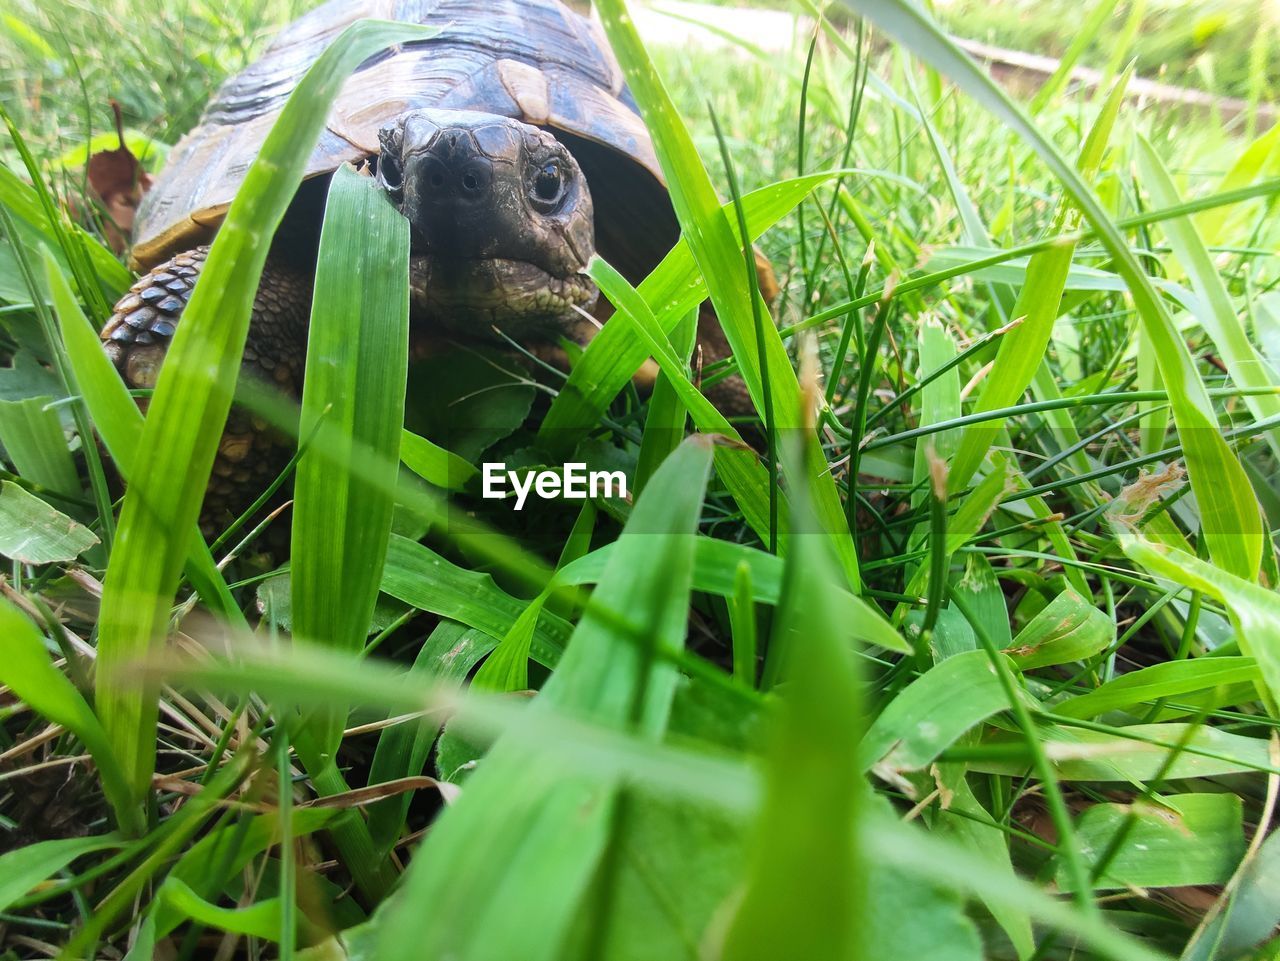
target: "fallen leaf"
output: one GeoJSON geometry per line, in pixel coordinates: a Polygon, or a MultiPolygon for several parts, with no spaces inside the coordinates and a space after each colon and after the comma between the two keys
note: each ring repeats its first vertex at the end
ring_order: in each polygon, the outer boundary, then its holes
{"type": "Polygon", "coordinates": [[[120,106],[114,99],[111,103],[119,139],[119,147],[113,150],[98,151],[88,159],[87,176],[90,187],[100,201],[106,213],[106,238],[114,252],[120,253],[127,247],[139,203],[143,195],[151,187],[152,179],[128,147],[125,140],[120,106]]]}

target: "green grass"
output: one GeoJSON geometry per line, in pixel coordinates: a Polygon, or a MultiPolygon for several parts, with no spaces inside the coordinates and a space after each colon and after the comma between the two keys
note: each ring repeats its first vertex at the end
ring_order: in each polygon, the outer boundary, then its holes
{"type": "MultiPolygon", "coordinates": [[[[666,169],[685,236],[654,274],[634,287],[601,259],[589,269],[617,312],[566,375],[492,350],[410,362],[403,403],[405,230],[360,177],[335,177],[320,254],[308,377],[301,407],[250,397],[262,417],[302,438],[293,512],[208,545],[192,534],[266,237],[297,182],[293,144],[315,129],[333,82],[313,74],[232,212],[143,421],[91,334],[129,276],[105,247],[76,162],[117,101],[158,164],[213,90],[296,5],[168,6],[169,18],[121,0],[97,11],[64,0],[3,8],[0,102],[14,125],[0,174],[0,549],[7,559],[0,615],[0,956],[552,959],[1230,959],[1275,957],[1274,798],[1280,646],[1275,533],[1280,524],[1278,136],[1247,140],[1215,123],[1138,108],[1121,96],[1127,57],[1181,41],[1154,0],[1134,50],[1103,49],[1120,86],[1091,95],[1053,91],[1022,107],[989,82],[907,0],[849,0],[838,21],[865,25],[778,59],[644,48],[614,0],[597,4],[666,169]],[[513,511],[475,496],[479,463],[619,467],[642,486],[638,497],[513,511]],[[690,311],[705,296],[716,305],[736,360],[692,367],[690,311]],[[768,313],[745,277],[744,234],[773,260],[783,291],[768,313]],[[730,421],[700,387],[739,371],[756,412],[730,421]],[[273,535],[292,537],[292,561],[279,567],[263,549],[273,535]],[[647,357],[662,371],[650,395],[629,382],[647,357]]],[[[1219,53],[1214,76],[1270,90],[1269,46],[1219,53]]]]}

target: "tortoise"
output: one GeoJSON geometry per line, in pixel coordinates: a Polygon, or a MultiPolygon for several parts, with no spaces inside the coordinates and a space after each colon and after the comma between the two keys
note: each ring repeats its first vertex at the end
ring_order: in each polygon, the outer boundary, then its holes
{"type": "MultiPolygon", "coordinates": [[[[635,283],[653,268],[679,238],[679,227],[649,135],[599,25],[555,0],[332,0],[285,27],[258,61],[222,85],[196,128],[181,139],[139,207],[131,256],[135,268],[146,271],[119,303],[101,332],[106,349],[129,386],[151,387],[204,261],[209,244],[258,149],[300,77],[344,28],[362,17],[390,19],[444,27],[435,38],[393,47],[365,61],[342,87],[307,165],[306,177],[275,237],[255,302],[241,374],[267,379],[293,395],[300,393],[313,275],[328,178],[343,162],[365,163],[411,225],[411,311],[414,336],[458,339],[507,337],[528,345],[583,334],[582,313],[596,305],[597,291],[583,270],[595,250],[635,283]]],[[[201,523],[207,530],[231,519],[282,465],[281,439],[240,409],[234,409],[221,443],[201,523]]],[[[726,356],[729,351],[713,314],[699,324],[707,356],[726,356]]],[[[744,407],[741,381],[721,389],[729,407],[744,407]]],[[[762,260],[762,278],[769,289],[773,278],[762,260]]]]}

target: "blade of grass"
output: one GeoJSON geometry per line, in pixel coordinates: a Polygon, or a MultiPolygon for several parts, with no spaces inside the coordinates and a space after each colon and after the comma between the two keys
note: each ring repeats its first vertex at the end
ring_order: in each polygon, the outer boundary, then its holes
{"type": "MultiPolygon", "coordinates": [[[[407,943],[427,957],[557,959],[607,844],[619,784],[614,777],[587,777],[567,771],[558,747],[510,733],[494,745],[458,799],[434,825],[404,881],[401,897],[382,919],[377,959],[401,958],[407,943]]],[[[654,654],[683,647],[693,567],[694,534],[712,458],[712,440],[694,436],[664,462],[633,509],[615,554],[558,668],[526,713],[539,716],[566,709],[606,729],[631,729],[645,739],[657,741],[665,729],[676,679],[675,668],[654,654]],[[620,618],[630,630],[620,631],[613,617],[601,619],[600,609],[620,618]]]]}
{"type": "MultiPolygon", "coordinates": [[[[841,961],[869,956],[866,913],[872,909],[857,824],[869,793],[857,763],[857,747],[861,737],[861,689],[852,653],[838,642],[839,617],[829,598],[844,578],[827,538],[813,532],[815,521],[808,520],[793,538],[768,655],[784,652],[779,678],[784,681],[765,758],[764,793],[749,854],[743,893],[727,932],[721,956],[726,961],[771,961],[778,958],[841,961]]],[[[811,419],[819,396],[815,381],[802,392],[808,411],[801,411],[801,423],[811,419]]],[[[809,491],[802,487],[792,493],[797,518],[807,517],[809,491]]],[[[806,437],[796,432],[785,455],[799,462],[806,437]]],[[[796,464],[789,474],[804,477],[796,464]]]]}
{"type": "Polygon", "coordinates": [[[1119,0],[1100,0],[1089,13],[1078,30],[1072,36],[1071,41],[1053,72],[1032,98],[1028,108],[1030,114],[1034,116],[1040,113],[1070,81],[1075,67],[1113,15],[1119,0]]]}
{"type": "MultiPolygon", "coordinates": [[[[1181,217],[1162,222],[1161,226],[1177,260],[1189,277],[1201,308],[1196,313],[1197,319],[1216,347],[1234,383],[1242,387],[1266,388],[1280,385],[1280,379],[1251,343],[1226,287],[1191,218],[1181,217]]],[[[1146,138],[1138,136],[1137,161],[1143,184],[1155,204],[1166,206],[1178,203],[1181,199],[1165,165],[1146,138]]],[[[1280,416],[1280,397],[1264,394],[1244,396],[1244,404],[1258,421],[1280,416]]],[[[1276,457],[1280,457],[1280,426],[1266,433],[1267,441],[1276,457]]]]}
{"type": "MultiPolygon", "coordinates": [[[[760,294],[735,282],[741,271],[742,251],[687,129],[679,117],[620,0],[603,0],[595,7],[651,135],[683,233],[704,278],[717,315],[757,411],[766,412],[763,395],[763,369],[767,366],[777,430],[783,432],[801,429],[799,384],[773,323],[757,328],[750,320],[761,307],[750,302],[760,294]],[[762,333],[765,351],[759,358],[753,348],[757,330],[762,333]]],[[[829,466],[815,434],[806,438],[804,460],[797,465],[807,479],[792,478],[790,482],[811,484],[815,522],[831,541],[848,584],[856,591],[861,587],[856,552],[829,466]]]]}
{"type": "Polygon", "coordinates": [[[867,16],[889,34],[948,77],[1009,127],[1034,150],[1057,177],[1114,260],[1114,268],[1126,281],[1143,325],[1150,336],[1171,401],[1175,423],[1183,443],[1193,491],[1200,506],[1203,531],[1212,558],[1225,569],[1241,577],[1255,578],[1261,561],[1262,528],[1257,503],[1241,465],[1221,435],[1213,408],[1190,354],[1138,260],[1096,197],[1051,143],[988,76],[952,42],[924,11],[907,0],[843,0],[845,5],[867,16]]]}
{"type": "MultiPolygon", "coordinates": [[[[983,386],[974,411],[982,412],[1014,404],[1031,384],[1042,367],[1060,309],[1066,281],[1076,249],[1075,244],[1064,244],[1033,255],[1027,267],[1027,276],[1010,313],[1023,319],[1019,326],[1001,339],[994,365],[983,386]]],[[[1092,179],[1099,169],[1133,68],[1118,79],[1086,138],[1077,165],[1082,183],[1092,179]]],[[[985,456],[1002,424],[997,420],[966,428],[952,465],[950,488],[953,493],[965,489],[985,456]]],[[[1061,200],[1049,233],[1058,235],[1068,230],[1078,216],[1068,199],[1061,200]]],[[[1078,439],[1069,418],[1064,418],[1068,433],[1062,440],[1068,445],[1078,439]]]]}
{"type": "MultiPolygon", "coordinates": [[[[560,449],[572,449],[579,439],[597,426],[604,411],[644,362],[647,354],[643,345],[636,345],[630,331],[608,323],[591,341],[549,409],[540,428],[539,439],[560,449]]],[[[665,337],[708,296],[705,280],[700,275],[687,242],[682,238],[637,289],[653,310],[665,337]]],[[[831,178],[825,173],[775,183],[746,194],[741,200],[753,241],[785,216],[817,186],[831,178]]]]}
{"type": "MultiPolygon", "coordinates": [[[[688,415],[669,377],[660,371],[651,395],[635,471],[634,489],[637,496],[660,464],[678,445],[684,436],[688,415]]],[[[686,369],[696,342],[698,317],[696,311],[691,311],[673,330],[670,337],[671,346],[677,357],[684,359],[686,369]]]]}
{"type": "MultiPolygon", "coordinates": [[[[294,494],[291,576],[293,631],[316,643],[358,653],[367,637],[387,549],[392,510],[407,378],[409,225],[373,180],[344,165],[332,177],[322,231],[307,353],[300,433],[306,437],[322,416],[330,428],[326,452],[340,463],[351,458],[355,444],[386,472],[381,484],[341,471],[309,450],[299,460],[294,494]]],[[[337,704],[327,718],[309,721],[312,745],[321,755],[335,754],[345,722],[345,710],[337,704]]]]}
{"type": "MultiPolygon", "coordinates": [[[[102,348],[98,335],[80,309],[55,260],[45,251],[45,274],[60,323],[61,339],[66,351],[72,385],[84,401],[89,417],[125,481],[131,478],[143,426],[143,416],[102,348]]],[[[189,578],[206,604],[233,625],[247,629],[243,616],[198,529],[193,522],[186,570],[189,578]]]]}
{"type": "Polygon", "coordinates": [[[1209,595],[1226,605],[1242,654],[1255,658],[1259,671],[1259,694],[1273,717],[1277,716],[1277,707],[1280,703],[1280,595],[1185,552],[1162,547],[1134,534],[1121,531],[1119,535],[1121,548],[1127,556],[1153,573],[1209,595]]]}
{"type": "Polygon", "coordinates": [[[141,812],[136,806],[124,772],[113,751],[113,747],[97,716],[65,675],[54,667],[41,635],[29,619],[6,599],[0,599],[0,636],[5,637],[5,655],[0,660],[0,679],[34,710],[50,721],[62,725],[79,737],[94,759],[103,790],[121,829],[127,834],[139,834],[143,826],[141,812]]]}
{"type": "Polygon", "coordinates": [[[365,58],[392,43],[434,34],[420,27],[365,21],[350,26],[319,58],[295,88],[244,181],[215,240],[160,373],[144,428],[120,521],[119,538],[106,574],[100,622],[98,704],[104,726],[138,802],[149,788],[154,762],[156,713],[155,688],[130,679],[132,662],[164,637],[166,616],[190,544],[173,534],[195,526],[221,433],[229,411],[257,286],[272,237],[304,173],[307,160],[342,81],[365,58]]]}
{"type": "MultiPolygon", "coordinates": [[[[634,333],[633,340],[643,343],[658,364],[699,430],[709,434],[718,434],[738,443],[717,446],[715,459],[718,475],[733,495],[747,522],[764,543],[769,543],[773,529],[770,508],[771,481],[768,472],[727,419],[691,382],[685,365],[673,351],[657,320],[639,291],[631,286],[619,272],[597,255],[588,265],[588,273],[617,310],[615,317],[628,324],[634,333]]],[[[779,520],[785,531],[785,519],[779,520]]]]}
{"type": "Polygon", "coordinates": [[[82,489],[57,411],[51,407],[54,398],[47,396],[14,401],[0,400],[0,438],[8,458],[20,476],[34,484],[67,496],[79,496],[82,489]]]}

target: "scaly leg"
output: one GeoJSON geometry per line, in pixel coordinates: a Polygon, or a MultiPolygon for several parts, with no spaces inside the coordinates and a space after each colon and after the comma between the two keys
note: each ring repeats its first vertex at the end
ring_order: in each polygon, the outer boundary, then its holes
{"type": "MultiPolygon", "coordinates": [[[[142,276],[116,305],[101,333],[105,349],[130,388],[154,388],[162,362],[205,261],[209,247],[200,247],[181,253],[142,276]]],[[[268,260],[255,299],[241,373],[273,385],[294,398],[301,395],[307,328],[311,303],[311,281],[305,275],[268,260]]],[[[237,405],[231,411],[219,447],[199,523],[206,536],[216,535],[245,510],[286,464],[293,448],[292,442],[237,405]]]]}

